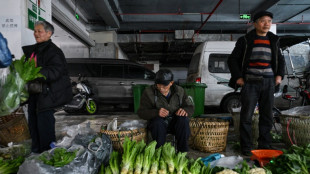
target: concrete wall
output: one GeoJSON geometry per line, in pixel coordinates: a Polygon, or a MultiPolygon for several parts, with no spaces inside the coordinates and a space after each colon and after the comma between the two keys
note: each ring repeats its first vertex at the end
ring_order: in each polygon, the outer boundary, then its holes
{"type": "Polygon", "coordinates": [[[95,47],[92,47],[90,50],[90,57],[93,58],[107,58],[124,59],[128,59],[128,58],[120,48],[118,44],[117,43],[117,35],[115,31],[105,31],[103,32],[96,32],[90,33],[90,36],[96,43],[95,47]]]}
{"type": "Polygon", "coordinates": [[[57,23],[53,23],[55,30],[53,37],[52,35],[52,40],[64,53],[66,58],[89,58],[89,48],[84,44],[69,33],[61,28],[57,23]]]}

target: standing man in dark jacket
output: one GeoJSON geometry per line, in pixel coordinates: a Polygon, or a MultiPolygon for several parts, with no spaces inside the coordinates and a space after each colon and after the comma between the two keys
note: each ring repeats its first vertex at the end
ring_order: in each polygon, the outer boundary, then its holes
{"type": "Polygon", "coordinates": [[[174,84],[173,75],[171,71],[167,69],[160,69],[156,74],[155,80],[155,84],[145,89],[141,98],[140,103],[140,107],[138,110],[138,116],[143,119],[148,120],[148,128],[151,132],[152,138],[157,141],[157,148],[163,145],[166,141],[166,135],[169,130],[176,136],[177,142],[177,147],[179,151],[183,152],[187,152],[189,149],[188,144],[188,140],[190,133],[189,122],[189,118],[194,112],[194,107],[192,102],[185,93],[183,88],[174,84]]]}
{"type": "Polygon", "coordinates": [[[63,53],[50,39],[54,31],[54,27],[46,21],[36,21],[34,31],[34,36],[37,43],[34,45],[24,46],[23,50],[26,57],[35,60],[36,66],[41,67],[40,73],[44,75],[47,79],[36,79],[42,83],[42,92],[35,94],[30,94],[28,106],[28,123],[32,141],[32,152],[40,153],[51,148],[50,144],[56,141],[55,130],[55,126],[54,109],[63,105],[71,101],[72,97],[72,92],[71,85],[67,70],[67,64],[63,53]]]}
{"type": "Polygon", "coordinates": [[[285,61],[280,51],[279,44],[279,37],[270,32],[269,32],[272,22],[273,14],[267,11],[261,11],[254,15],[253,22],[255,29],[251,31],[243,37],[239,38],[233,51],[228,60],[228,65],[232,76],[228,85],[233,88],[240,86],[242,87],[241,94],[241,102],[242,106],[240,116],[240,141],[242,154],[248,156],[252,154],[250,153],[251,147],[251,131],[252,117],[257,101],[259,105],[259,128],[258,149],[270,149],[271,137],[270,133],[273,121],[272,108],[274,104],[274,96],[275,86],[278,86],[281,82],[283,78],[285,70],[285,61]]]}

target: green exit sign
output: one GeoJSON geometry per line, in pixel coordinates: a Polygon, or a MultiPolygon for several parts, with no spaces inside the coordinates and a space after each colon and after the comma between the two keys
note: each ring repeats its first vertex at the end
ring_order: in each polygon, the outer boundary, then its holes
{"type": "Polygon", "coordinates": [[[249,19],[250,21],[251,17],[251,14],[240,14],[240,19],[249,19]]]}

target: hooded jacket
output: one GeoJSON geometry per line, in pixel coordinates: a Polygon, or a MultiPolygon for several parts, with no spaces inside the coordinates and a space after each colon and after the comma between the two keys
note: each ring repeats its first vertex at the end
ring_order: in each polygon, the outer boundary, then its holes
{"type": "MultiPolygon", "coordinates": [[[[228,64],[231,74],[231,78],[228,85],[233,88],[236,89],[236,81],[240,78],[244,78],[245,80],[245,74],[247,67],[248,69],[249,61],[251,56],[255,38],[256,36],[256,30],[254,29],[244,36],[240,37],[236,43],[235,47],[228,59],[228,64]]],[[[270,41],[270,45],[272,53],[272,57],[271,64],[274,75],[275,76],[281,76],[283,80],[283,78],[285,71],[285,61],[280,51],[280,41],[279,43],[280,38],[276,35],[271,32],[268,32],[267,35],[270,41]]]]}
{"type": "Polygon", "coordinates": [[[140,107],[138,110],[138,115],[141,119],[150,120],[155,117],[159,116],[159,112],[160,108],[164,108],[168,110],[170,114],[171,115],[175,114],[179,108],[183,108],[188,114],[188,117],[192,116],[194,112],[194,107],[193,103],[188,97],[185,93],[184,89],[181,87],[174,84],[175,85],[172,85],[170,89],[171,91],[171,95],[169,103],[167,101],[164,95],[163,95],[156,89],[155,85],[153,85],[145,89],[142,95],[140,102],[140,107]]]}
{"type": "Polygon", "coordinates": [[[60,48],[58,48],[50,39],[48,41],[27,46],[22,47],[24,53],[28,61],[33,52],[37,57],[37,66],[41,67],[40,73],[44,75],[47,79],[39,79],[42,83],[42,93],[38,94],[33,94],[29,97],[35,97],[32,95],[37,95],[37,106],[38,112],[53,109],[61,106],[71,101],[72,97],[72,90],[69,76],[67,70],[67,64],[63,53],[60,48]]]}

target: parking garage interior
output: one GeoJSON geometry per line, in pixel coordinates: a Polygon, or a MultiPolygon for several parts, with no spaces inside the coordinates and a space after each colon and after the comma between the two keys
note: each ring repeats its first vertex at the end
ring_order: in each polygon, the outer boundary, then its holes
{"type": "MultiPolygon", "coordinates": [[[[7,1],[1,0],[0,5],[0,31],[8,42],[8,47],[16,60],[23,56],[22,46],[34,44],[33,32],[34,22],[38,20],[45,20],[51,22],[56,29],[51,39],[64,53],[68,60],[84,58],[82,60],[106,59],[125,60],[136,63],[155,73],[159,70],[165,68],[170,69],[174,74],[174,80],[179,84],[185,83],[190,63],[197,47],[205,42],[214,41],[238,41],[236,40],[254,28],[252,19],[255,13],[264,10],[272,12],[274,16],[272,23],[271,31],[280,37],[284,55],[293,54],[296,59],[302,57],[309,69],[310,65],[310,0],[167,0],[44,0],[27,0],[7,1]],[[294,46],[301,43],[302,45],[294,46]]],[[[133,109],[133,103],[110,103],[99,106],[100,111],[91,117],[84,112],[71,114],[60,110],[56,113],[56,128],[57,138],[61,138],[66,128],[75,125],[89,125],[94,129],[100,129],[103,124],[107,124],[116,117],[121,121],[139,119],[133,109]]],[[[231,117],[230,113],[224,112],[220,107],[205,107],[204,111],[206,115],[210,114],[217,117],[231,117]]],[[[287,69],[287,73],[295,73],[296,66],[302,67],[306,64],[286,58],[286,62],[291,66],[287,69]]],[[[189,155],[195,158],[208,156],[212,153],[204,153],[191,149],[189,155]]],[[[232,150],[234,145],[228,145],[224,154],[228,156],[240,154],[232,150]]],[[[229,122],[231,135],[227,140],[232,142],[236,138],[233,132],[233,120],[229,122]]],[[[298,86],[296,78],[290,82],[294,88],[298,86]]],[[[281,143],[275,145],[281,148],[285,146],[281,143]]],[[[293,103],[293,107],[299,104],[293,103]]]]}

